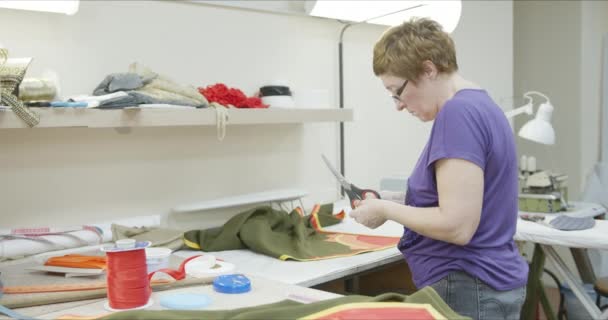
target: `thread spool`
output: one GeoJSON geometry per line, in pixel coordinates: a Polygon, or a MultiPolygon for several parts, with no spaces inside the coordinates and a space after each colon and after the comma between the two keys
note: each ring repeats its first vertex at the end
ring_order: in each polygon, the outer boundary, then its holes
{"type": "Polygon", "coordinates": [[[147,270],[145,248],[150,245],[150,242],[136,242],[132,239],[118,240],[114,246],[101,248],[106,253],[107,261],[107,294],[108,300],[103,306],[110,311],[120,311],[145,308],[153,304],[150,298],[151,292],[151,288],[147,274],[147,270]]]}
{"type": "Polygon", "coordinates": [[[520,159],[520,171],[524,172],[527,171],[527,157],[526,155],[522,155],[520,159]]]}
{"type": "Polygon", "coordinates": [[[3,66],[8,58],[8,51],[6,48],[5,49],[1,43],[0,45],[0,71],[3,66]]]}
{"type": "Polygon", "coordinates": [[[527,170],[532,173],[534,173],[536,170],[537,165],[536,160],[537,159],[533,156],[529,156],[527,160],[527,170]]]}

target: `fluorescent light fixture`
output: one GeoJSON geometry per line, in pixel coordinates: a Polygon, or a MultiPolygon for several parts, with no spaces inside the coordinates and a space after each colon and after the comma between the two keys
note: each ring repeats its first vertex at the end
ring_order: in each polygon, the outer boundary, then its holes
{"type": "Polygon", "coordinates": [[[380,1],[318,0],[316,1],[307,1],[305,6],[308,13],[313,16],[342,20],[357,23],[365,22],[369,23],[392,26],[401,24],[413,17],[426,17],[434,20],[441,24],[446,32],[452,32],[456,27],[459,21],[461,15],[462,5],[460,0],[428,1],[380,1]]]}
{"type": "Polygon", "coordinates": [[[40,1],[20,0],[16,1],[8,0],[0,0],[0,8],[16,9],[21,10],[37,11],[46,12],[61,13],[69,15],[73,15],[78,11],[79,5],[79,0],[47,1],[40,1]]]}

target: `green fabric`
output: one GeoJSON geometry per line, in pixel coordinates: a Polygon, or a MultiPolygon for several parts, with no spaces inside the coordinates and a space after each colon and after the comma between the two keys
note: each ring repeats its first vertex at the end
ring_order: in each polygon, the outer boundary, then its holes
{"type": "Polygon", "coordinates": [[[325,310],[332,307],[349,303],[366,302],[391,302],[424,303],[432,305],[436,310],[448,319],[471,319],[456,314],[440,297],[431,287],[426,287],[409,296],[392,293],[383,294],[376,297],[370,297],[354,295],[348,296],[307,304],[302,304],[291,300],[287,300],[276,303],[252,307],[229,310],[207,311],[183,311],[173,310],[151,311],[129,311],[116,313],[106,316],[100,319],[163,319],[239,319],[296,319],[325,310]]]}
{"type": "MultiPolygon", "coordinates": [[[[342,222],[343,219],[338,217],[333,214],[333,203],[330,204],[322,205],[316,217],[321,227],[325,227],[334,225],[342,222]]],[[[311,227],[311,223],[310,219],[306,221],[311,227]]],[[[312,219],[312,216],[307,217],[312,219]]]]}
{"type": "Polygon", "coordinates": [[[269,207],[260,207],[240,213],[233,217],[221,227],[204,230],[193,230],[185,233],[184,238],[187,246],[193,249],[199,249],[206,252],[242,249],[247,249],[270,256],[278,258],[289,258],[300,260],[320,259],[324,257],[353,254],[357,253],[348,246],[332,240],[329,235],[317,232],[313,226],[312,220],[317,218],[323,227],[338,223],[342,220],[333,216],[333,204],[327,204],[321,206],[317,214],[302,217],[295,209],[289,213],[269,207]]]}

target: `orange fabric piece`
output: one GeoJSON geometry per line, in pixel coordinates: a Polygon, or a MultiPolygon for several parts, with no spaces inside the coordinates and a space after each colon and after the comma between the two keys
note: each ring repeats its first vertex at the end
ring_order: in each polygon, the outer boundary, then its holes
{"type": "Polygon", "coordinates": [[[447,319],[431,305],[427,304],[421,304],[390,302],[362,302],[360,303],[349,303],[332,307],[301,318],[303,320],[358,320],[381,319],[405,319],[428,320],[436,320],[443,319],[447,319]]]}
{"type": "Polygon", "coordinates": [[[75,254],[70,254],[68,255],[53,257],[49,258],[45,263],[46,266],[71,267],[74,268],[106,269],[106,256],[90,256],[75,254]]]}

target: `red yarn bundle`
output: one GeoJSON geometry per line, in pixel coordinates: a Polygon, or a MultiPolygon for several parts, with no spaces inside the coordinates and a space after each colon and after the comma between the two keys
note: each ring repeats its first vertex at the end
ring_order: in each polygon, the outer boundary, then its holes
{"type": "Polygon", "coordinates": [[[256,97],[247,97],[241,90],[234,88],[230,88],[221,83],[216,83],[218,84],[211,85],[204,88],[198,88],[199,92],[210,102],[215,102],[225,106],[232,105],[238,108],[268,108],[268,105],[263,104],[260,98],[256,97]]]}

